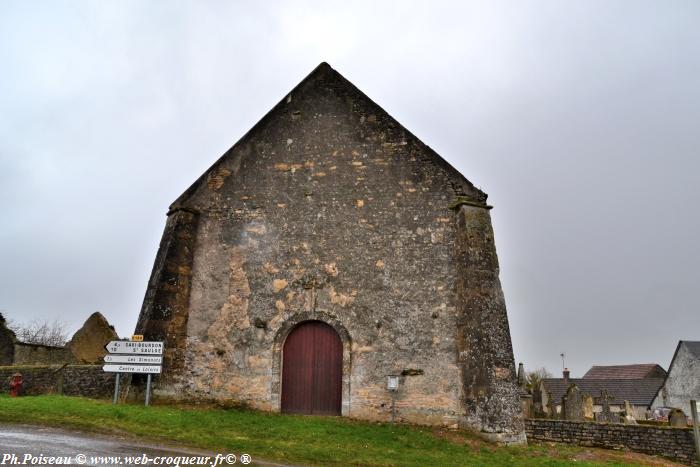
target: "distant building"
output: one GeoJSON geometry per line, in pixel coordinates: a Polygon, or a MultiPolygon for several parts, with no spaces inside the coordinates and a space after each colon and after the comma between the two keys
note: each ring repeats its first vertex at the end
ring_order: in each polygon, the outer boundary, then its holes
{"type": "Polygon", "coordinates": [[[690,415],[690,400],[700,400],[700,341],[679,341],[669,368],[668,374],[662,386],[653,400],[652,407],[674,407],[683,410],[686,415],[690,415]]]}
{"type": "Polygon", "coordinates": [[[666,378],[667,372],[658,364],[651,363],[649,364],[615,365],[603,366],[592,366],[583,377],[583,379],[632,379],[655,378],[666,378]]]}
{"type": "MultiPolygon", "coordinates": [[[[562,399],[570,385],[575,384],[582,394],[594,397],[593,414],[602,412],[602,402],[598,399],[605,390],[610,397],[609,403],[611,412],[619,412],[624,410],[624,400],[630,401],[634,408],[633,416],[637,419],[647,419],[647,412],[651,407],[655,396],[664,382],[664,378],[632,378],[628,377],[612,378],[569,378],[569,371],[565,370],[562,378],[547,378],[542,380],[540,388],[541,396],[541,405],[549,417],[549,407],[553,408],[557,413],[561,412],[562,399]]],[[[643,366],[641,365],[624,365],[626,367],[643,366]]]]}

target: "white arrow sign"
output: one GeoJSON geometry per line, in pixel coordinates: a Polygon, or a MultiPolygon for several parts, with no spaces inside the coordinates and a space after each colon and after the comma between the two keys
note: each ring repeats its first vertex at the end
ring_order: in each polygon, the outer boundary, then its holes
{"type": "Polygon", "coordinates": [[[162,364],[162,356],[138,355],[104,355],[104,363],[120,363],[141,364],[145,364],[158,365],[162,364]]]}
{"type": "Polygon", "coordinates": [[[103,366],[103,371],[107,372],[122,373],[142,373],[161,374],[161,366],[157,365],[144,365],[144,366],[124,364],[107,364],[103,366]]]}
{"type": "Polygon", "coordinates": [[[162,355],[163,351],[163,342],[157,342],[153,341],[147,342],[117,341],[111,341],[104,347],[109,353],[128,354],[155,355],[162,355]]]}

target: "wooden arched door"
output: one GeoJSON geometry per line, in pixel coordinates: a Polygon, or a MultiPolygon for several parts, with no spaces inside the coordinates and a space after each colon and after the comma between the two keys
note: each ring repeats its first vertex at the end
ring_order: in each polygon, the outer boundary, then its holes
{"type": "Polygon", "coordinates": [[[296,326],[286,338],[282,353],[282,389],[281,406],[282,412],[291,413],[326,415],[340,415],[342,394],[342,342],[337,332],[329,325],[319,321],[307,321],[296,326]]]}

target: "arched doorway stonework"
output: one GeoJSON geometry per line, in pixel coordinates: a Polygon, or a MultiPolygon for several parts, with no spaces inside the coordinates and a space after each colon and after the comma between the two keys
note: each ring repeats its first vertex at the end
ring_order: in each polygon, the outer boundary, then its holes
{"type": "Polygon", "coordinates": [[[341,415],[345,416],[349,414],[351,405],[350,396],[351,352],[351,338],[346,328],[334,317],[323,311],[317,311],[299,313],[292,316],[281,326],[276,335],[273,346],[271,401],[272,408],[276,411],[281,411],[282,381],[282,349],[287,338],[297,325],[309,321],[319,321],[332,327],[337,333],[340,338],[342,345],[342,390],[341,415]]]}

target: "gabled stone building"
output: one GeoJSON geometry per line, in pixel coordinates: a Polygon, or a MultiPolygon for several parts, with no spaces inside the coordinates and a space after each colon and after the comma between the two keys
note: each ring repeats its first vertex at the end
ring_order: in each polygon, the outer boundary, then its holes
{"type": "Polygon", "coordinates": [[[155,397],[175,399],[231,400],[264,410],[318,414],[333,414],[372,420],[390,420],[393,395],[396,399],[396,418],[412,423],[467,426],[509,443],[524,440],[510,335],[486,195],[326,63],[322,63],[281,101],[172,204],[136,330],[146,338],[166,341],[163,373],[156,383],[155,397]],[[386,388],[389,374],[400,377],[395,394],[386,388]]]}
{"type": "Polygon", "coordinates": [[[673,356],[668,373],[654,399],[652,407],[672,407],[681,409],[686,415],[690,416],[690,400],[700,400],[700,341],[693,341],[681,340],[678,344],[673,356]]]}

